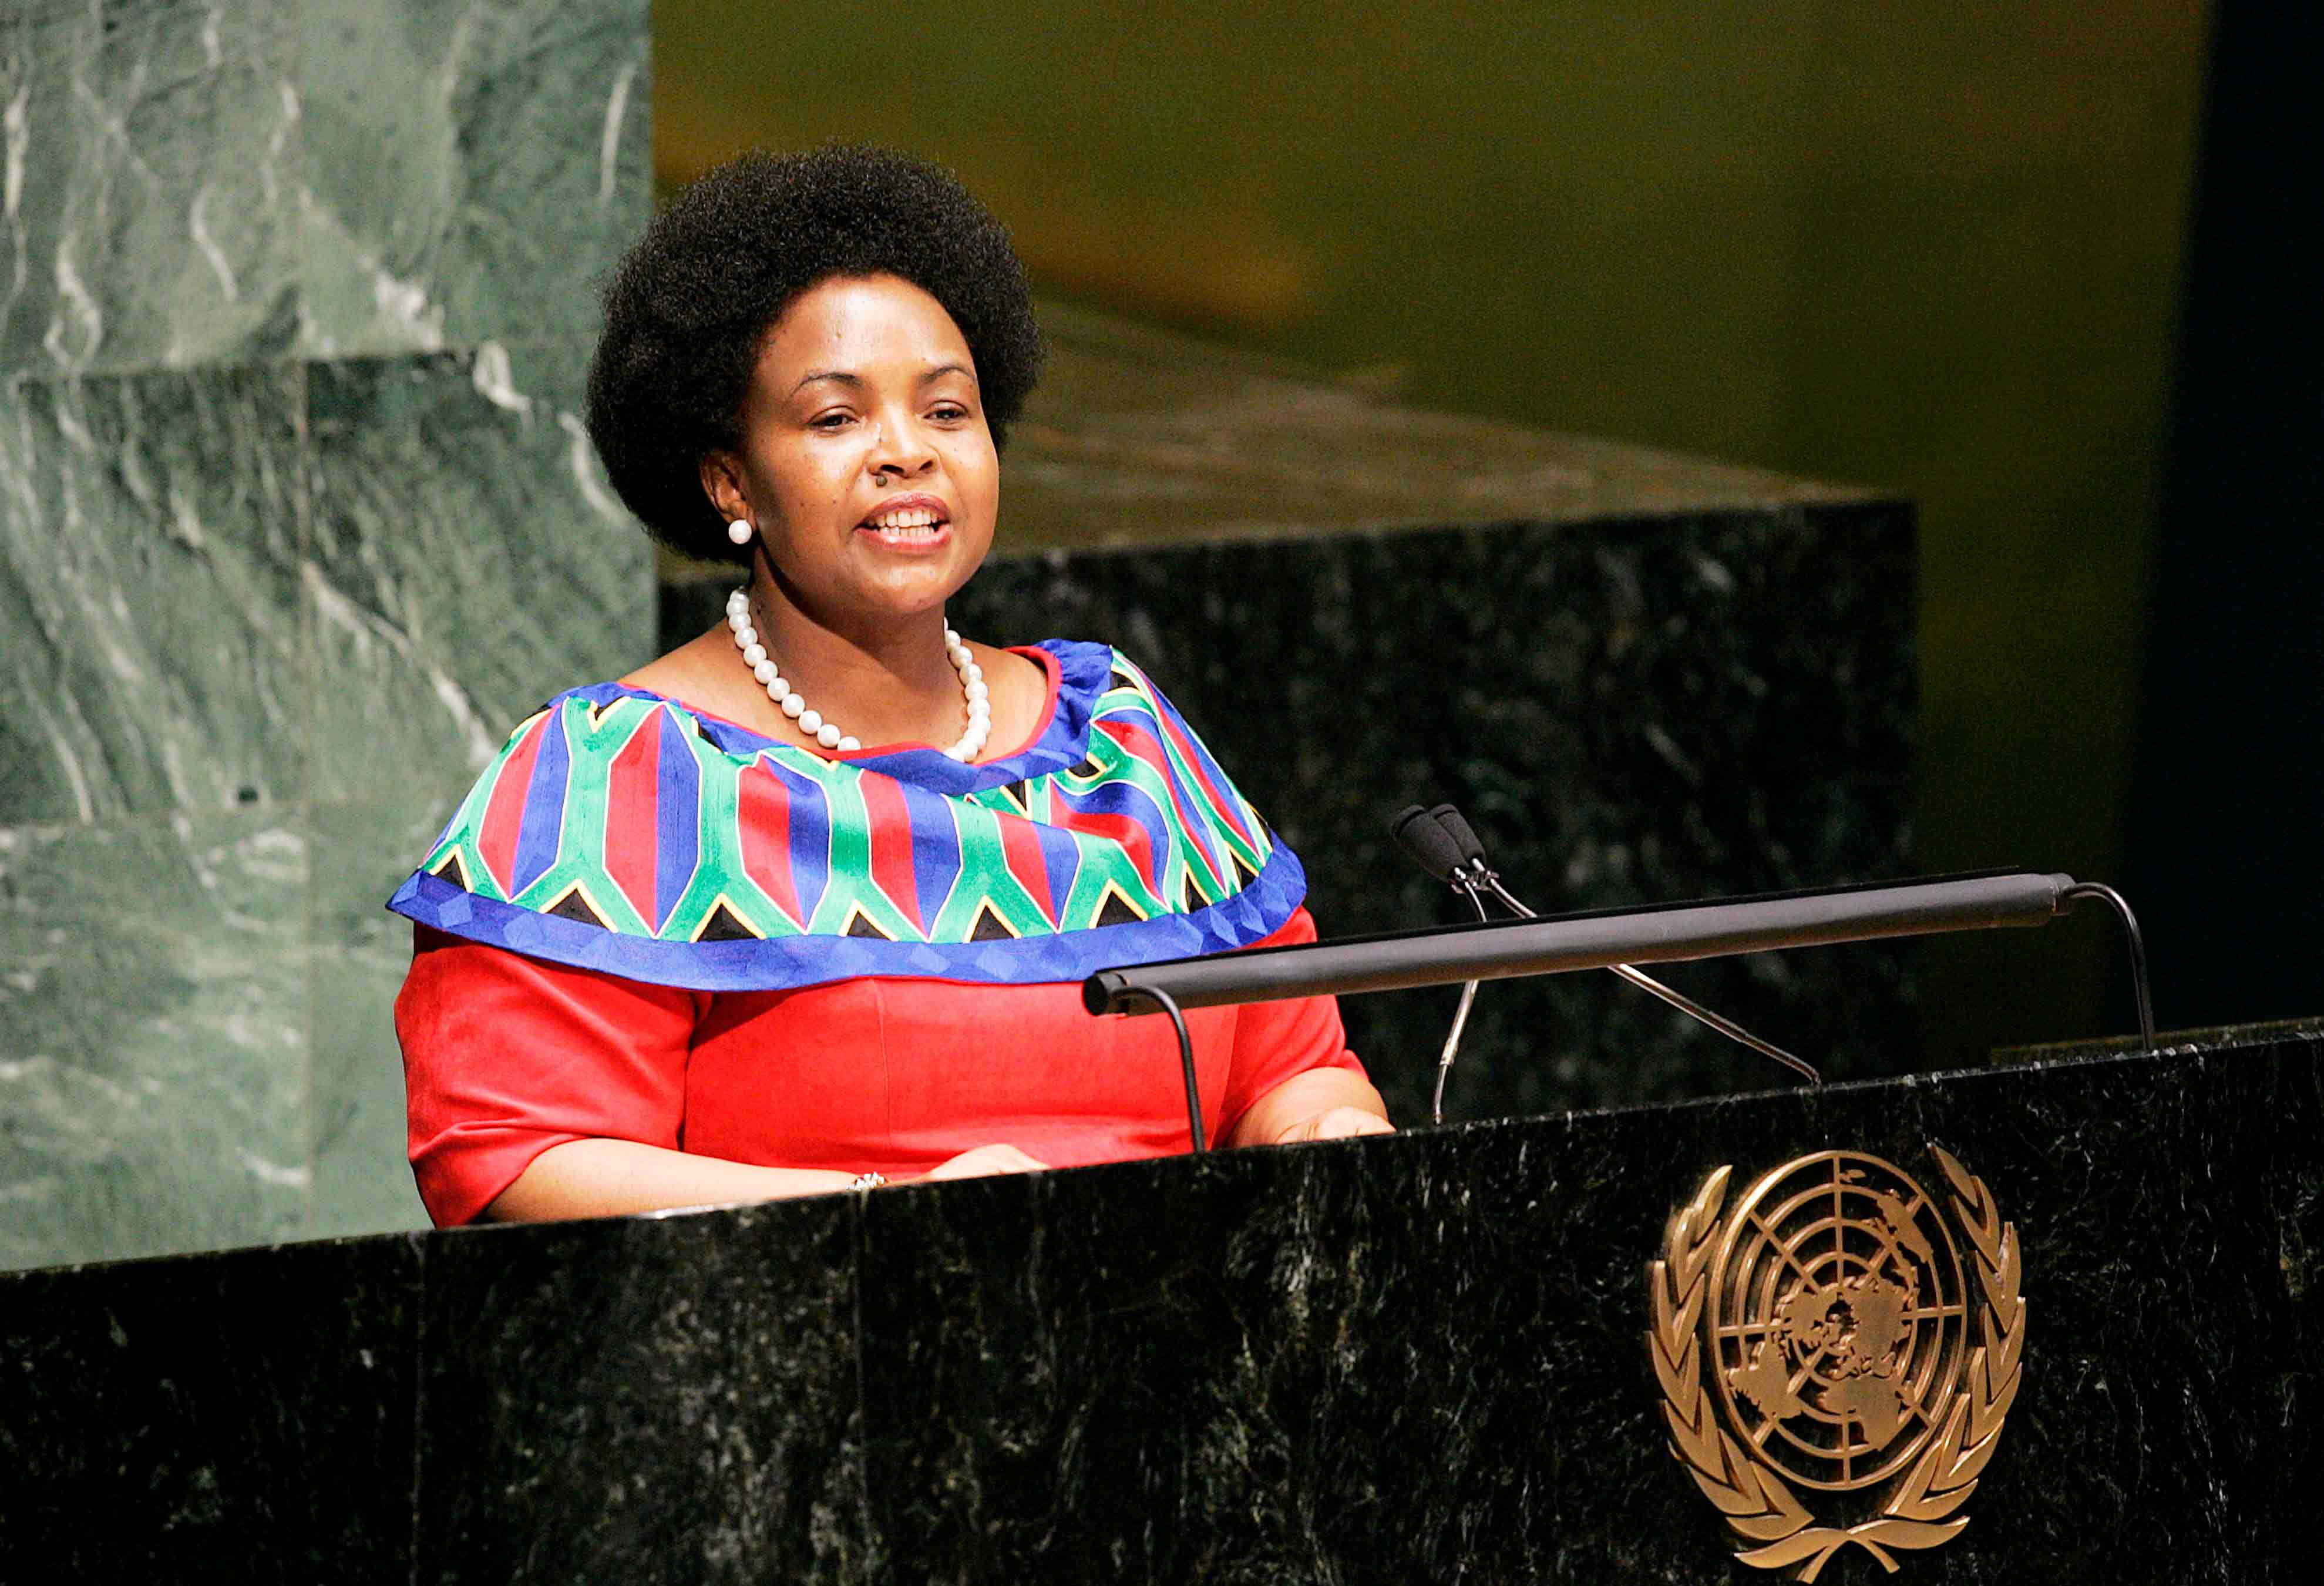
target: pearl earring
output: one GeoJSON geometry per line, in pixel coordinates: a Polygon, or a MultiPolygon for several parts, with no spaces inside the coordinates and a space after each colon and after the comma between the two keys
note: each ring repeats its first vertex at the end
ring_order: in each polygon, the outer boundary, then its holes
{"type": "Polygon", "coordinates": [[[728,524],[727,531],[731,541],[738,547],[749,544],[754,533],[752,524],[745,519],[735,519],[728,524]]]}

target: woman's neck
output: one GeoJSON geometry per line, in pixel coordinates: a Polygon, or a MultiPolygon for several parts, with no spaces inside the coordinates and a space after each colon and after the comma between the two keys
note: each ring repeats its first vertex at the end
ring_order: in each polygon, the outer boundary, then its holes
{"type": "MultiPolygon", "coordinates": [[[[867,746],[896,742],[924,742],[942,746],[956,741],[966,725],[963,683],[946,652],[942,610],[875,622],[803,610],[782,582],[756,567],[749,589],[753,622],[771,660],[810,707],[867,746]]],[[[788,720],[791,737],[806,737],[788,720]]]]}

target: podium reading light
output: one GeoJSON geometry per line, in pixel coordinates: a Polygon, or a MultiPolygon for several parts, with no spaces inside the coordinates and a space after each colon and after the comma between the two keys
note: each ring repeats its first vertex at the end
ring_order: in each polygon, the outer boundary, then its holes
{"type": "Polygon", "coordinates": [[[1328,994],[1337,995],[1719,956],[1954,931],[2044,925],[2088,898],[2105,902],[2121,920],[2128,944],[2142,1039],[2149,1056],[2155,1047],[2143,943],[2133,913],[2113,889],[2065,876],[2007,871],[1545,918],[1535,917],[1236,952],[1099,970],[1083,982],[1083,1004],[1091,1014],[1166,1011],[1177,1029],[1196,1150],[1204,1148],[1194,1068],[1183,1010],[1328,994]]]}

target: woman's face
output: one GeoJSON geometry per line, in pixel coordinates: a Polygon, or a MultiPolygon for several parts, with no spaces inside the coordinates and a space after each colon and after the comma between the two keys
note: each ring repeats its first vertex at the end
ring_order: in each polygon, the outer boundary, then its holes
{"type": "Polygon", "coordinates": [[[997,511],[999,466],[969,348],[947,311],[924,289],[885,274],[827,279],[796,299],[766,336],[743,410],[742,449],[706,459],[705,483],[724,513],[751,518],[778,575],[799,609],[826,625],[916,614],[938,607],[973,575],[991,547],[997,511]]]}

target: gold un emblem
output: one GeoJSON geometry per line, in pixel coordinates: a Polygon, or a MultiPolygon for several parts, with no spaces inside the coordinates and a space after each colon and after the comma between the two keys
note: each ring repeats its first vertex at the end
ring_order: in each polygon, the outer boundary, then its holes
{"type": "Polygon", "coordinates": [[[2019,1384],[2025,1318],[2018,1239],[1981,1183],[1941,1148],[1929,1148],[1950,1193],[1945,1209],[1901,1168],[1871,1155],[1830,1150],[1797,1158],[1761,1176],[1721,1218],[1730,1169],[1720,1166],[1669,1222],[1663,1258],[1650,1264],[1654,1316],[1648,1338],[1674,1453],[1746,1544],[1740,1562],[1812,1581],[1839,1551],[1860,1545],[1893,1573],[1897,1552],[1937,1546],[1969,1524],[1961,1509],[1992,1453],[2019,1384]],[[1970,1250],[1967,1281],[1955,1225],[1970,1250]],[[1824,1521],[1809,1504],[1833,1509],[1836,1524],[1824,1521]]]}

